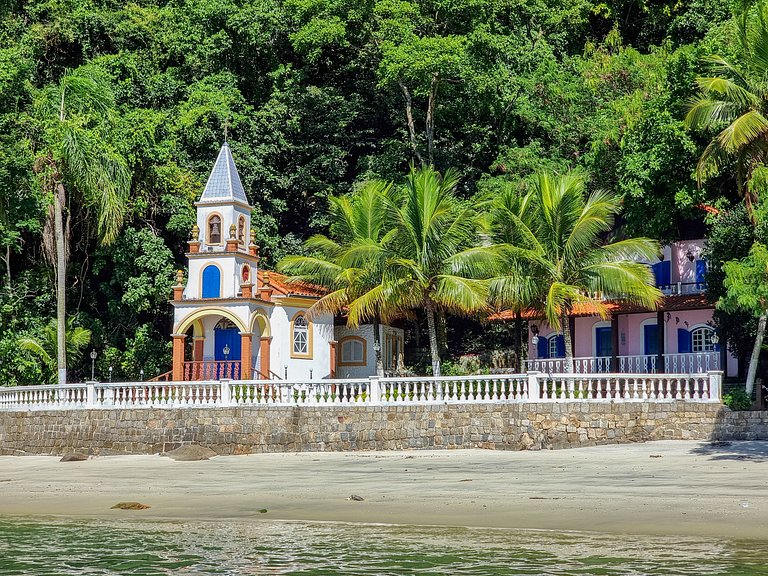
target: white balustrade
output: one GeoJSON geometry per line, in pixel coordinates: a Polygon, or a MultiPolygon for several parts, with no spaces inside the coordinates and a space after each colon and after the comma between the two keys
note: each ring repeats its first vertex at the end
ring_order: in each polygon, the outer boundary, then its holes
{"type": "Polygon", "coordinates": [[[669,401],[674,400],[719,401],[720,397],[721,373],[715,372],[708,374],[646,374],[642,373],[628,374],[619,373],[609,374],[571,374],[543,375],[540,379],[541,401],[569,401],[588,400],[623,402],[628,401],[669,401]]]}
{"type": "Polygon", "coordinates": [[[692,401],[720,401],[723,373],[718,371],[686,373],[545,373],[532,371],[525,374],[489,374],[468,376],[346,379],[301,381],[274,380],[105,383],[92,382],[62,386],[44,386],[0,388],[0,410],[26,410],[160,408],[273,405],[280,406],[359,406],[389,404],[411,405],[416,404],[545,402],[577,401],[650,402],[683,400],[692,401]]]}
{"type": "MultiPolygon", "coordinates": [[[[579,374],[608,373],[614,372],[652,374],[657,372],[658,362],[658,355],[623,355],[617,357],[617,368],[613,370],[611,357],[573,357],[574,367],[573,372],[579,374]]],[[[700,373],[721,370],[720,352],[703,352],[701,353],[686,353],[664,354],[664,373],[700,373]]],[[[551,374],[568,373],[568,366],[565,358],[551,359],[530,359],[525,361],[526,370],[551,374]]]]}

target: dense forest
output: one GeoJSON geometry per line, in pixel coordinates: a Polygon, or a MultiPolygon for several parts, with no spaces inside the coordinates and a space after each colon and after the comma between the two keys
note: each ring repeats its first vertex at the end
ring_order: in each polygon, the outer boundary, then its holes
{"type": "MultiPolygon", "coordinates": [[[[65,198],[70,239],[67,296],[72,325],[90,329],[100,374],[112,365],[115,378],[135,378],[141,369],[149,376],[169,369],[170,292],[194,222],[194,206],[226,132],[254,213],[253,220],[265,265],[272,266],[285,255],[302,252],[305,238],[328,230],[328,196],[345,194],[370,178],[402,180],[412,162],[457,169],[461,177],[458,192],[464,199],[524,183],[536,170],[582,168],[589,189],[606,189],[624,198],[618,235],[643,235],[663,241],[712,235],[712,295],[723,288],[718,262],[745,256],[755,236],[731,169],[697,183],[696,164],[714,132],[685,129],[684,118],[700,76],[708,74],[706,56],[738,57],[734,12],[742,7],[719,0],[172,0],[167,2],[106,0],[0,0],[0,382],[7,385],[49,381],[49,367],[18,345],[21,337],[45,338],[55,311],[55,281],[48,214],[54,201],[45,183],[51,95],[67,75],[83,69],[105,81],[114,96],[114,108],[103,122],[75,127],[108,158],[120,158],[130,179],[129,193],[112,198],[115,221],[103,219],[103,198],[75,191],[65,198]]],[[[744,315],[731,320],[737,347],[751,348],[755,319],[744,315]]],[[[80,376],[89,371],[90,359],[81,359],[80,376]]]]}

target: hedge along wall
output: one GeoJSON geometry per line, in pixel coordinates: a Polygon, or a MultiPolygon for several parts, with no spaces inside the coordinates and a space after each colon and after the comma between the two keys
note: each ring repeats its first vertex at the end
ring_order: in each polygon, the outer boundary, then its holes
{"type": "Polygon", "coordinates": [[[0,412],[0,454],[61,454],[74,451],[108,454],[130,453],[149,454],[172,449],[184,443],[200,443],[223,455],[266,452],[473,448],[520,450],[525,449],[560,448],[666,439],[768,439],[768,412],[732,412],[719,404],[678,401],[658,403],[616,403],[576,402],[536,404],[470,404],[356,407],[260,407],[244,408],[89,410],[22,412],[0,412]]]}

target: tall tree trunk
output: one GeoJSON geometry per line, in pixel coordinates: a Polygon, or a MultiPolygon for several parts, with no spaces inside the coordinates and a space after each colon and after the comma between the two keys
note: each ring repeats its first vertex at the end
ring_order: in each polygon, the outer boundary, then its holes
{"type": "Polygon", "coordinates": [[[9,243],[6,247],[5,261],[6,267],[6,273],[7,289],[10,291],[12,288],[11,263],[11,248],[9,243]]]}
{"type": "Polygon", "coordinates": [[[434,114],[435,110],[438,86],[439,86],[439,73],[432,73],[428,102],[425,127],[427,142],[428,161],[430,166],[434,166],[434,114]]]}
{"type": "Polygon", "coordinates": [[[521,373],[523,365],[522,362],[522,348],[523,330],[521,314],[519,310],[515,312],[514,329],[514,335],[515,369],[516,373],[521,373]]]}
{"type": "Polygon", "coordinates": [[[437,338],[437,333],[435,317],[435,312],[431,301],[428,299],[425,305],[427,317],[429,339],[430,341],[430,349],[432,362],[433,376],[438,377],[440,376],[440,359],[437,338]]]}
{"type": "Polygon", "coordinates": [[[566,365],[566,369],[567,373],[572,374],[574,373],[574,362],[572,346],[572,337],[567,314],[565,312],[561,317],[561,326],[563,334],[564,342],[566,365]]]}
{"type": "Polygon", "coordinates": [[[410,143],[412,152],[417,159],[420,165],[424,164],[423,160],[419,152],[416,139],[415,126],[412,109],[412,98],[407,86],[402,82],[398,82],[404,95],[405,103],[405,109],[410,143]]]}
{"type": "Polygon", "coordinates": [[[56,187],[56,192],[54,196],[54,213],[56,256],[56,292],[57,314],[57,358],[58,380],[59,385],[65,385],[67,381],[66,348],[66,275],[67,257],[63,210],[65,203],[65,190],[63,184],[59,183],[56,187]]]}
{"type": "Polygon", "coordinates": [[[766,323],[768,319],[768,312],[763,312],[759,318],[758,326],[755,343],[751,354],[746,382],[746,393],[751,398],[754,388],[756,373],[766,328],[766,323]]]}
{"type": "Polygon", "coordinates": [[[384,376],[384,370],[382,358],[382,350],[380,332],[380,322],[378,316],[374,316],[373,321],[374,343],[375,363],[377,376],[382,377],[384,376]]]}

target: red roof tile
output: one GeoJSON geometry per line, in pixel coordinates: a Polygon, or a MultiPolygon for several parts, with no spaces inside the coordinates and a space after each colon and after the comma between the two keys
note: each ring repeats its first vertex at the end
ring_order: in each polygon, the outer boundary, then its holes
{"type": "Polygon", "coordinates": [[[257,272],[259,286],[263,286],[265,282],[265,273],[268,274],[268,284],[275,292],[285,296],[306,296],[320,298],[326,294],[327,290],[322,287],[303,282],[289,282],[287,276],[276,272],[259,269],[257,272]]]}
{"type": "MultiPolygon", "coordinates": [[[[709,301],[704,294],[689,294],[687,295],[674,295],[664,296],[658,308],[655,310],[631,303],[618,301],[609,301],[604,304],[608,314],[632,314],[658,311],[662,312],[713,308],[714,304],[709,301]]],[[[580,303],[575,305],[571,316],[577,317],[594,316],[598,315],[597,307],[590,303],[580,303]]],[[[505,310],[488,317],[492,321],[505,321],[514,320],[516,313],[512,310],[505,310]]],[[[534,310],[526,310],[521,313],[522,318],[531,319],[541,317],[534,310]]]]}

